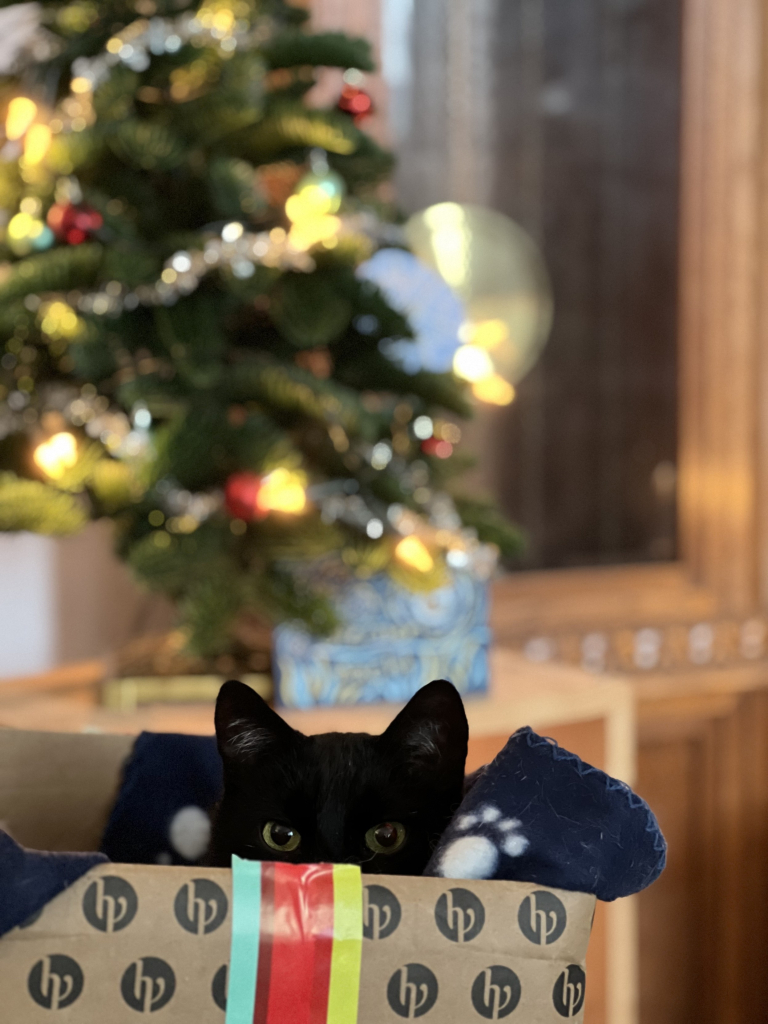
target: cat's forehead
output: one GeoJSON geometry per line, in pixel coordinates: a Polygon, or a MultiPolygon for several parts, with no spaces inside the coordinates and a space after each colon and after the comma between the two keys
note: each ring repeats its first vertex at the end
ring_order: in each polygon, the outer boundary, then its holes
{"type": "Polygon", "coordinates": [[[375,738],[366,733],[324,733],[310,737],[307,745],[309,756],[321,766],[325,765],[337,767],[353,764],[362,765],[376,758],[376,747],[375,738]]]}

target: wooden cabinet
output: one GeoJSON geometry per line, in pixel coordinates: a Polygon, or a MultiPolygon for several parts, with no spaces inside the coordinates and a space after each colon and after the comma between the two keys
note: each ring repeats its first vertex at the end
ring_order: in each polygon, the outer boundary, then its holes
{"type": "Polygon", "coordinates": [[[768,668],[748,672],[700,672],[681,678],[643,680],[637,684],[639,700],[639,758],[638,789],[655,809],[669,844],[668,867],[657,883],[639,896],[640,940],[641,1024],[752,1024],[765,1019],[768,1002],[768,973],[765,967],[768,950],[768,668]]]}

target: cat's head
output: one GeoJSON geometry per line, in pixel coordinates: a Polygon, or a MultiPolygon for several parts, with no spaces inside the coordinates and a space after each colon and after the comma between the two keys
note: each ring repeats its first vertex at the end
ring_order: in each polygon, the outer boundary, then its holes
{"type": "Polygon", "coordinates": [[[248,686],[232,680],[223,685],[217,701],[215,718],[218,746],[223,760],[225,789],[213,830],[211,863],[228,866],[232,854],[249,859],[312,862],[321,861],[359,863],[366,872],[421,874],[438,838],[461,800],[469,728],[461,699],[451,683],[437,680],[420,689],[382,735],[330,733],[308,737],[293,729],[248,686]]]}

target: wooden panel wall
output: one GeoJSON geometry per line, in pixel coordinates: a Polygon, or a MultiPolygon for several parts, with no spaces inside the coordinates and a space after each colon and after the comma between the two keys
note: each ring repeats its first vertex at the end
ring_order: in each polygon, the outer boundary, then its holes
{"type": "Polygon", "coordinates": [[[768,767],[768,693],[762,691],[744,695],[710,692],[703,686],[697,696],[642,706],[638,789],[655,810],[669,843],[669,865],[659,881],[639,896],[640,928],[641,1024],[754,1024],[765,1019],[768,1002],[768,767]]]}

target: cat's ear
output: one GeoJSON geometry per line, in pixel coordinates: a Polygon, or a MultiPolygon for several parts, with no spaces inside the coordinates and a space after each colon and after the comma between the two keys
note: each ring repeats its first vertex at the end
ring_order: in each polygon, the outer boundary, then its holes
{"type": "Polygon", "coordinates": [[[298,734],[250,687],[236,680],[229,680],[222,685],[217,698],[215,713],[215,727],[219,752],[225,761],[236,761],[248,763],[273,750],[283,749],[294,742],[298,734]]]}
{"type": "Polygon", "coordinates": [[[392,751],[396,758],[414,771],[446,776],[446,781],[458,773],[463,777],[468,741],[468,725],[462,700],[456,688],[449,681],[439,680],[427,684],[418,691],[392,722],[381,738],[384,745],[392,751]]]}

